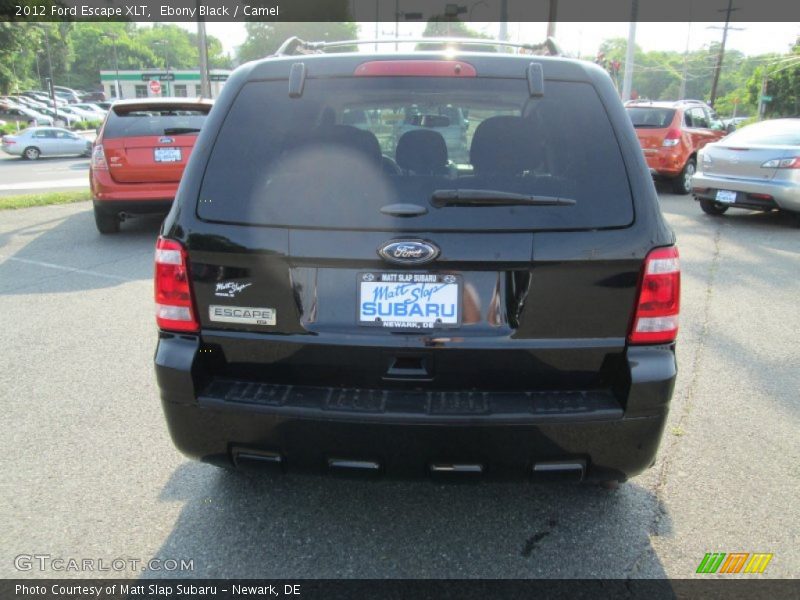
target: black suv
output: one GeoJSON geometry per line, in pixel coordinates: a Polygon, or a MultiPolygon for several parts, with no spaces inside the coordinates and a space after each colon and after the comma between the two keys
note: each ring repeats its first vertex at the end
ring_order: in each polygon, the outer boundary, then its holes
{"type": "Polygon", "coordinates": [[[621,482],[653,465],[674,385],[680,274],[674,235],[662,217],[651,177],[630,121],[607,73],[590,63],[556,57],[491,52],[382,54],[324,53],[331,44],[309,44],[294,40],[283,53],[241,66],[230,76],[198,139],[156,247],[156,296],[159,336],[155,362],[163,407],[174,443],[188,456],[223,466],[259,462],[290,470],[381,472],[401,476],[464,472],[496,477],[560,477],[621,482]],[[408,106],[424,107],[426,114],[457,105],[469,116],[464,163],[451,160],[447,143],[435,128],[418,127],[396,139],[392,132],[408,106]],[[354,110],[370,115],[360,127],[341,123],[354,110]]]}

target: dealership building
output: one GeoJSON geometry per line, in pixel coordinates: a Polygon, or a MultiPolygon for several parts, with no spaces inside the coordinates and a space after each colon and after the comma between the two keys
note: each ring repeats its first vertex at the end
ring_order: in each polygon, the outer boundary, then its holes
{"type": "MultiPolygon", "coordinates": [[[[201,84],[200,70],[152,69],[145,70],[100,70],[100,76],[101,84],[108,100],[118,98],[116,87],[118,82],[120,90],[119,96],[124,99],[151,97],[195,97],[200,96],[201,84]]],[[[210,69],[209,76],[211,99],[218,96],[231,71],[223,69],[210,69]]]]}

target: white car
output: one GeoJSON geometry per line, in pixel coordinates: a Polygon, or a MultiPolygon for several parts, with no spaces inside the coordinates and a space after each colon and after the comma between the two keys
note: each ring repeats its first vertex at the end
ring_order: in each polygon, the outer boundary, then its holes
{"type": "Polygon", "coordinates": [[[70,105],[70,108],[79,110],[84,111],[92,115],[92,120],[103,120],[108,112],[102,109],[96,105],[92,103],[77,103],[70,105]]]}
{"type": "Polygon", "coordinates": [[[65,129],[50,127],[31,127],[17,134],[3,136],[0,146],[7,154],[20,156],[25,159],[35,160],[42,156],[68,155],[91,156],[92,146],[90,141],[65,129]]]}

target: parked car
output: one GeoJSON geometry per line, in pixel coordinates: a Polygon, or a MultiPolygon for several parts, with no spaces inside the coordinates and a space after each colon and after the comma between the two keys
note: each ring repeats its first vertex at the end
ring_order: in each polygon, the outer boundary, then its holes
{"type": "Polygon", "coordinates": [[[721,120],[727,133],[730,133],[734,131],[742,125],[746,121],[750,120],[751,117],[743,116],[745,117],[734,117],[721,120]]]}
{"type": "Polygon", "coordinates": [[[54,105],[59,107],[68,105],[68,102],[57,97],[53,98],[46,92],[30,91],[24,91],[21,95],[31,98],[31,99],[51,106],[54,105]]]}
{"type": "Polygon", "coordinates": [[[712,109],[704,103],[696,100],[684,100],[673,102],[657,102],[636,100],[627,102],[626,109],[635,129],[649,167],[654,177],[671,180],[673,192],[677,194],[689,194],[691,190],[691,179],[697,167],[697,152],[708,143],[719,140],[727,133],[722,123],[716,117],[712,109]]]}
{"type": "Polygon", "coordinates": [[[210,100],[146,98],[115,102],[98,132],[90,166],[90,184],[94,200],[94,212],[97,229],[104,234],[119,232],[121,219],[137,214],[166,213],[170,208],[187,161],[193,150],[197,136],[212,106],[210,100]]]}
{"type": "Polygon", "coordinates": [[[105,92],[101,91],[89,91],[91,92],[86,92],[81,95],[81,102],[106,102],[106,96],[105,92]]]}
{"type": "Polygon", "coordinates": [[[792,213],[800,219],[800,118],[769,120],[749,125],[733,133],[717,143],[708,145],[700,152],[699,169],[692,179],[692,192],[704,212],[711,215],[722,215],[730,208],[764,211],[780,210],[792,213]]]}
{"type": "Polygon", "coordinates": [[[57,112],[53,108],[47,107],[42,107],[37,111],[53,119],[53,125],[57,127],[71,127],[78,121],[82,120],[80,116],[65,111],[60,107],[57,112]]]}
{"type": "Polygon", "coordinates": [[[105,115],[97,112],[85,110],[80,108],[76,108],[74,104],[67,107],[58,107],[59,114],[63,113],[69,115],[76,120],[91,121],[102,121],[105,115]]]}
{"type": "Polygon", "coordinates": [[[3,136],[1,146],[3,151],[11,155],[16,155],[29,160],[35,160],[43,156],[69,155],[90,156],[91,152],[91,142],[65,129],[50,127],[31,127],[17,134],[3,136]]]}
{"type": "Polygon", "coordinates": [[[96,105],[91,103],[78,103],[70,105],[70,108],[75,109],[86,112],[91,118],[88,120],[103,120],[105,117],[108,111],[103,109],[96,105]]]}
{"type": "Polygon", "coordinates": [[[81,102],[81,96],[79,91],[67,87],[61,86],[53,86],[54,91],[55,95],[62,99],[71,104],[81,102]]]}
{"type": "MultiPolygon", "coordinates": [[[[409,476],[481,473],[490,477],[558,477],[621,482],[652,466],[664,427],[676,374],[675,345],[679,304],[679,265],[674,233],[665,221],[634,130],[608,74],[596,65],[573,59],[476,51],[449,57],[440,52],[326,54],[327,43],[307,48],[241,65],[228,80],[200,134],[156,246],[156,318],[159,330],[155,364],[162,405],[174,443],[188,456],[222,466],[256,463],[292,470],[353,471],[409,476]],[[392,151],[382,150],[376,132],[342,123],[344,114],[354,108],[366,111],[376,129],[409,104],[459,107],[469,112],[472,131],[467,162],[452,169],[444,136],[434,127],[405,131],[392,151]]],[[[493,49],[498,42],[475,41],[493,49]]]]}
{"type": "Polygon", "coordinates": [[[7,106],[5,107],[0,107],[0,118],[7,121],[27,124],[28,125],[53,125],[53,118],[23,106],[17,106],[15,107],[7,106]]]}
{"type": "Polygon", "coordinates": [[[102,101],[97,101],[92,103],[97,106],[102,110],[107,111],[105,112],[109,111],[113,103],[114,102],[102,101]]]}

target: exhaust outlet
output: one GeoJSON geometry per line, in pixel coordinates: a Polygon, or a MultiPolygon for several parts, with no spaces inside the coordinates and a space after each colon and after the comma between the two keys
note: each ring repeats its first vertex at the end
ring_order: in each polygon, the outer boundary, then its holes
{"type": "Polygon", "coordinates": [[[585,461],[580,460],[576,461],[550,461],[535,463],[532,469],[532,476],[535,481],[570,481],[579,482],[583,480],[585,475],[586,465],[585,461]]]}
{"type": "Polygon", "coordinates": [[[231,451],[232,460],[235,467],[240,469],[251,468],[262,468],[284,472],[285,468],[285,458],[279,453],[275,452],[249,448],[233,448],[231,451]]]}

